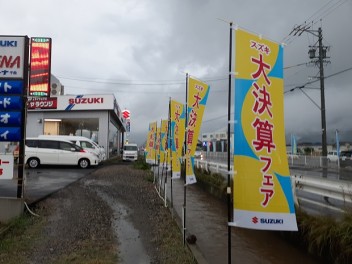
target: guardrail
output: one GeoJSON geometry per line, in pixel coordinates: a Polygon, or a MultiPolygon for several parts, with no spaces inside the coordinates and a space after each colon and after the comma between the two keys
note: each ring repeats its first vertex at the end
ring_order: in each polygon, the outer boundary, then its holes
{"type": "Polygon", "coordinates": [[[295,200],[295,203],[299,206],[303,203],[307,203],[311,205],[336,211],[341,212],[345,212],[351,210],[352,200],[352,184],[346,181],[334,180],[324,178],[320,178],[302,175],[296,175],[291,177],[295,200]],[[309,196],[304,196],[306,194],[311,195],[309,196]]]}
{"type": "MultiPolygon", "coordinates": [[[[327,159],[327,157],[318,156],[304,155],[287,155],[288,162],[290,166],[296,166],[314,168],[321,168],[324,166],[330,169],[338,169],[339,165],[337,161],[332,162],[327,159]]],[[[223,162],[227,160],[227,152],[203,152],[204,159],[206,160],[210,160],[214,162],[220,162],[225,163],[223,162]]],[[[233,156],[231,156],[231,162],[233,162],[233,156]]]]}
{"type": "MultiPolygon", "coordinates": [[[[295,204],[300,207],[304,207],[308,204],[316,207],[323,208],[339,212],[344,212],[351,209],[352,203],[352,183],[340,180],[333,180],[325,178],[320,178],[316,176],[300,175],[291,176],[292,187],[294,196],[295,204]]],[[[226,178],[228,173],[228,169],[227,164],[223,164],[215,162],[210,162],[202,160],[195,160],[195,166],[215,173],[219,173],[226,178]]],[[[233,166],[230,166],[230,171],[233,172],[233,166]]]]}

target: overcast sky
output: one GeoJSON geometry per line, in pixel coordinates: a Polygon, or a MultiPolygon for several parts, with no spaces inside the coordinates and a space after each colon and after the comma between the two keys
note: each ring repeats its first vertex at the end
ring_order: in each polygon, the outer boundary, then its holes
{"type": "Polygon", "coordinates": [[[288,92],[294,88],[315,80],[319,73],[318,68],[312,65],[305,65],[309,60],[308,54],[309,46],[316,44],[317,38],[307,32],[299,36],[288,36],[294,27],[307,21],[313,31],[321,27],[323,31],[323,45],[331,47],[328,53],[330,63],[325,65],[325,96],[328,142],[334,143],[334,133],[337,128],[340,132],[340,140],[352,140],[352,70],[344,71],[352,67],[352,15],[352,0],[297,0],[293,1],[271,0],[249,0],[245,1],[233,0],[94,0],[15,0],[7,1],[1,0],[1,35],[27,35],[31,37],[51,37],[53,45],[52,50],[52,72],[65,87],[65,94],[103,94],[114,93],[122,110],[127,109],[131,111],[131,132],[128,139],[140,144],[145,141],[149,123],[167,118],[169,97],[181,102],[185,102],[185,77],[187,73],[208,83],[211,87],[201,132],[227,131],[227,109],[229,50],[229,24],[223,21],[232,22],[240,27],[277,42],[285,42],[284,55],[284,65],[289,68],[284,70],[285,88],[285,124],[287,137],[294,133],[299,142],[309,139],[321,141],[321,121],[319,81],[306,85],[302,92],[298,89],[288,92]]]}

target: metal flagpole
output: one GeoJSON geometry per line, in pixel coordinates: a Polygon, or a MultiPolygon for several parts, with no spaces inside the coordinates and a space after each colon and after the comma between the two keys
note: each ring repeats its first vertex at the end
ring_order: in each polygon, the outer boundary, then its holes
{"type": "Polygon", "coordinates": [[[186,241],[186,165],[185,161],[187,150],[187,143],[186,145],[187,139],[187,135],[188,111],[188,73],[186,73],[186,100],[185,119],[185,132],[184,147],[183,164],[185,165],[183,169],[181,167],[181,173],[183,170],[184,178],[184,195],[183,214],[183,245],[185,245],[186,241]]]}
{"type": "MultiPolygon", "coordinates": [[[[169,152],[171,151],[170,136],[170,116],[171,112],[170,110],[171,98],[169,98],[169,102],[168,117],[167,130],[166,135],[166,139],[165,154],[166,158],[163,159],[166,161],[166,168],[164,186],[164,191],[165,207],[167,207],[167,185],[168,167],[168,163],[169,159],[171,163],[171,155],[169,152]],[[170,155],[170,160],[169,158],[169,153],[170,155]]],[[[171,164],[170,167],[171,169],[171,164]]]]}
{"type": "Polygon", "coordinates": [[[157,142],[159,139],[159,142],[157,143],[159,147],[158,148],[158,156],[157,154],[158,158],[158,185],[159,183],[158,190],[160,196],[161,188],[161,181],[162,177],[160,177],[160,157],[161,141],[161,136],[162,122],[162,118],[160,121],[160,125],[159,138],[157,134],[157,142]]]}
{"type": "Polygon", "coordinates": [[[173,186],[172,181],[173,183],[172,177],[173,173],[172,158],[172,141],[174,138],[174,134],[172,134],[171,127],[171,96],[169,99],[169,118],[168,129],[169,141],[170,159],[170,197],[170,204],[172,216],[173,218],[173,186]]]}
{"type": "MultiPolygon", "coordinates": [[[[229,73],[228,94],[228,119],[227,140],[227,149],[228,155],[227,159],[228,171],[227,179],[228,183],[227,192],[228,216],[228,223],[230,223],[231,221],[232,216],[231,195],[231,177],[230,173],[231,169],[231,163],[230,165],[231,160],[230,155],[231,155],[230,150],[231,150],[230,146],[231,126],[230,128],[231,112],[231,85],[232,79],[231,81],[232,67],[232,27],[233,23],[231,21],[230,24],[230,33],[229,54],[229,73]]],[[[228,224],[228,263],[231,263],[231,226],[228,224]]]]}
{"type": "MultiPolygon", "coordinates": [[[[156,150],[157,142],[157,135],[158,131],[157,126],[157,120],[156,123],[154,138],[154,151],[155,149],[154,154],[154,174],[156,174],[155,169],[156,166],[158,166],[157,155],[157,148],[156,150]]],[[[158,180],[157,178],[154,182],[155,185],[157,180],[158,180]]]]}

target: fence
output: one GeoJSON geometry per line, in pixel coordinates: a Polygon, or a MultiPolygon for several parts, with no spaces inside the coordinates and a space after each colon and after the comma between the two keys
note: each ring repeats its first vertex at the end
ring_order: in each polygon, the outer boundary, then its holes
{"type": "MultiPolygon", "coordinates": [[[[293,175],[291,178],[294,199],[297,206],[305,207],[308,205],[318,208],[323,208],[339,212],[344,212],[350,209],[352,204],[352,183],[348,181],[338,180],[337,179],[331,180],[331,179],[314,176],[302,175],[293,175]]],[[[196,160],[194,165],[198,168],[206,169],[212,172],[219,173],[227,178],[228,170],[227,164],[215,162],[210,162],[202,160],[196,160]]],[[[316,167],[322,161],[318,158],[309,160],[307,159],[303,161],[312,165],[316,164],[316,167]]],[[[233,172],[233,166],[230,166],[230,171],[233,172]]]]}

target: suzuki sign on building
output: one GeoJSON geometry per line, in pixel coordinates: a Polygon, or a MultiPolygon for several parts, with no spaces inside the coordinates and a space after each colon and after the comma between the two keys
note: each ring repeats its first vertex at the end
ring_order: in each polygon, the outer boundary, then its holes
{"type": "Polygon", "coordinates": [[[114,95],[105,95],[65,95],[54,98],[44,98],[28,97],[28,110],[63,110],[67,111],[82,110],[92,110],[90,109],[99,110],[114,110],[114,95]]]}

